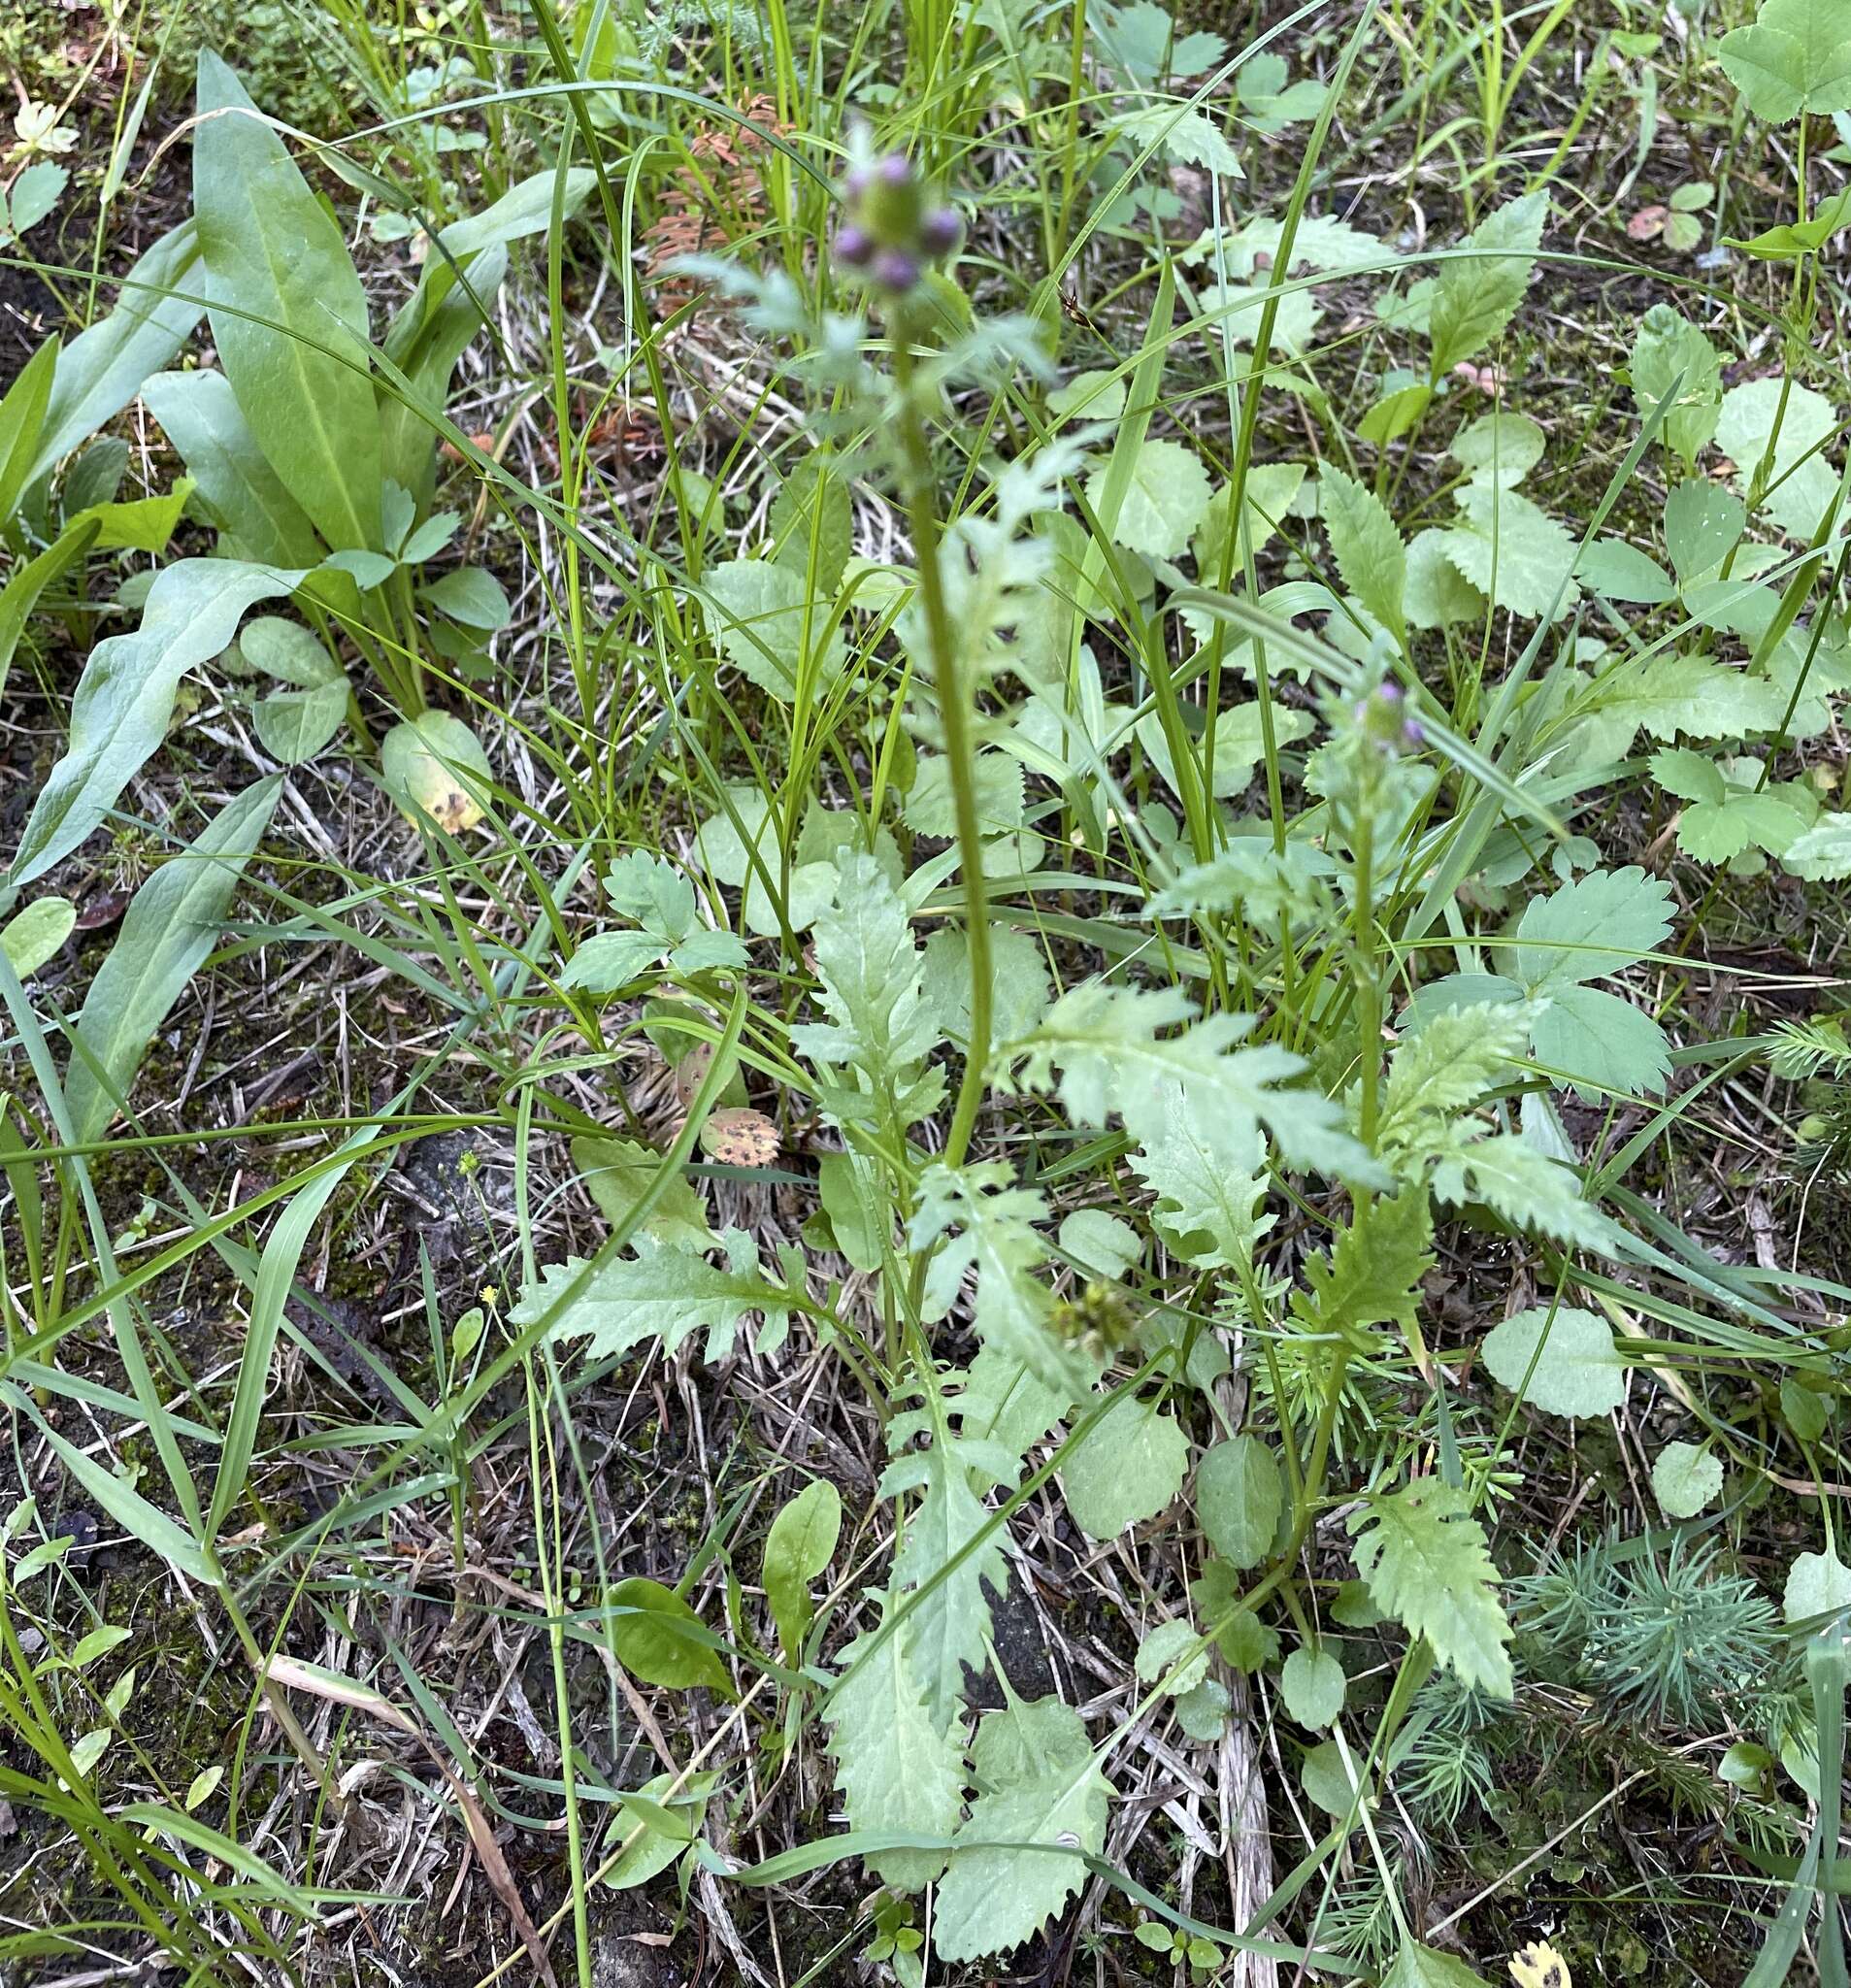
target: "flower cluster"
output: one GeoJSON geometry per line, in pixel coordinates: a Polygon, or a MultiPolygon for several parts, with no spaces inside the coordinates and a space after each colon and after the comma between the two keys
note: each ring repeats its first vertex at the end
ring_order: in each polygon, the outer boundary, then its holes
{"type": "Polygon", "coordinates": [[[835,256],[844,266],[864,273],[875,287],[891,299],[903,298],[916,288],[926,266],[954,250],[962,234],[962,220],[953,208],[929,204],[923,183],[907,155],[896,151],[875,160],[858,160],[843,178],[843,194],[846,215],[834,240],[835,256]]]}
{"type": "Polygon", "coordinates": [[[1353,716],[1361,731],[1382,752],[1388,755],[1419,749],[1426,736],[1418,720],[1406,712],[1403,691],[1391,680],[1379,684],[1366,697],[1357,701],[1353,708],[1353,716]]]}

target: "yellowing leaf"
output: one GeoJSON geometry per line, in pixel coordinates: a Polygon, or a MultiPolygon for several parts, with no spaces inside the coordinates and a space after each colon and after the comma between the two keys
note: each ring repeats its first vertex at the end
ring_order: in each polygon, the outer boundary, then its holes
{"type": "Polygon", "coordinates": [[[413,823],[431,822],[448,834],[459,834],[482,820],[491,777],[486,753],[469,727],[453,714],[428,710],[416,717],[394,725],[381,743],[381,785],[413,823]]]}

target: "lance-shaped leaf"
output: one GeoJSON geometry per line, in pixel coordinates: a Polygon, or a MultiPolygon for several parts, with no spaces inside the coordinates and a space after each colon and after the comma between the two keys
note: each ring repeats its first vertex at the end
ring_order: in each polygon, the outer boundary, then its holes
{"type": "Polygon", "coordinates": [[[366,299],[336,220],[307,185],[284,146],[227,66],[208,50],[200,51],[198,76],[199,121],[194,138],[194,205],[207,273],[212,331],[224,371],[259,447],[327,543],[337,548],[380,549],[381,471],[380,426],[371,379],[366,299]]]}
{"type": "Polygon", "coordinates": [[[1373,1500],[1347,1522],[1356,1539],[1353,1555],[1378,1607],[1398,1618],[1413,1635],[1426,1637],[1438,1656],[1464,1682],[1479,1685],[1498,1698],[1510,1698],[1514,1676],[1506,1645],[1512,1633],[1496,1594],[1499,1577],[1480,1526],[1470,1513],[1465,1492],[1434,1478],[1419,1478],[1390,1496],[1373,1500]]]}
{"type": "Polygon", "coordinates": [[[138,630],[105,640],[91,652],[73,700],[68,746],[41,791],[11,866],[9,881],[17,888],[42,874],[85,840],[163,739],[182,676],[228,646],[243,615],[255,602],[290,592],[302,576],[225,560],[183,560],[156,575],[138,630]]]}
{"type": "Polygon", "coordinates": [[[60,351],[27,487],[128,405],[149,378],[170,363],[204,314],[203,272],[197,224],[190,218],[150,246],[122,282],[115,309],[60,351]]]}
{"type": "MultiPolygon", "coordinates": [[[[925,1691],[909,1659],[907,1639],[897,1631],[864,1636],[840,1652],[838,1680],[823,1706],[822,1716],[832,1729],[831,1747],[837,1758],[836,1781],[850,1827],[858,1831],[949,1839],[963,1818],[966,1775],[963,1729],[957,1720],[942,1725],[932,1713],[925,1691]]],[[[915,1890],[938,1876],[945,1862],[942,1852],[898,1850],[867,1860],[878,1881],[900,1890],[915,1890]]],[[[879,1597],[884,1620],[891,1606],[879,1597]]]]}
{"type": "Polygon", "coordinates": [[[1502,334],[1518,309],[1533,269],[1548,212],[1547,188],[1539,188],[1491,213],[1461,246],[1462,253],[1441,263],[1437,279],[1430,318],[1433,373],[1438,378],[1482,349],[1502,334]]]}
{"type": "Polygon", "coordinates": [[[281,792],[281,776],[272,776],[234,798],[186,848],[170,859],[144,883],[130,905],[117,940],[91,984],[75,1025],[76,1043],[64,1086],[75,1140],[82,1144],[99,1139],[128,1090],[149,1041],[216,941],[236,882],[263,834],[281,792]]]}
{"type": "Polygon", "coordinates": [[[577,1258],[546,1268],[511,1314],[514,1324],[523,1326],[552,1315],[554,1336],[588,1339],[588,1356],[620,1355],[646,1340],[660,1338],[665,1351],[674,1352],[693,1332],[708,1331],[708,1360],[717,1363],[731,1353],[740,1320],[752,1311],[764,1312],[766,1322],[757,1342],[763,1348],[777,1343],[787,1324],[790,1292],[762,1276],[755,1242],[741,1230],[727,1230],[720,1236],[727,1261],[718,1265],[680,1238],[668,1242],[645,1231],[632,1238],[631,1254],[608,1253],[590,1264],[577,1258]]]}
{"type": "Polygon", "coordinates": [[[179,451],[205,501],[245,557],[286,567],[310,568],[318,564],[324,554],[308,516],[261,450],[224,375],[210,369],[154,375],[143,388],[143,400],[179,451]]]}
{"type": "Polygon", "coordinates": [[[1025,1703],[1011,1696],[1006,1707],[981,1719],[973,1747],[975,1777],[983,1789],[959,1839],[939,1892],[933,1938],[941,1961],[966,1961],[1011,1950],[1036,1935],[1077,1890],[1088,1873],[1080,1853],[1097,1855],[1103,1847],[1111,1793],[1077,1713],[1052,1697],[1025,1703]]]}

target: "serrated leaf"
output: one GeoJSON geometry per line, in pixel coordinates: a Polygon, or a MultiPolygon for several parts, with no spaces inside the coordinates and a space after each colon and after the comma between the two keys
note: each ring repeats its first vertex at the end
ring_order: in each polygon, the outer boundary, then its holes
{"type": "Polygon", "coordinates": [[[1590,1104],[1611,1094],[1627,1095],[1662,1091],[1670,1074],[1670,1048],[1663,1030],[1653,1018],[1619,996],[1597,987],[1576,985],[1556,987],[1536,1013],[1531,1032],[1532,1053],[1537,1060],[1590,1104]]]}
{"type": "Polygon", "coordinates": [[[1513,976],[1532,997],[1621,972],[1657,949],[1671,933],[1669,885],[1635,865],[1617,870],[1593,872],[1531,902],[1518,924],[1512,959],[1513,976]]]}
{"type": "MultiPolygon", "coordinates": [[[[1252,551],[1256,554],[1267,545],[1294,507],[1308,471],[1304,463],[1256,463],[1249,467],[1244,488],[1240,518],[1252,551]]],[[[1227,541],[1232,503],[1232,486],[1225,484],[1216,490],[1195,534],[1193,546],[1197,573],[1209,584],[1217,584],[1224,562],[1231,556],[1227,541]]],[[[1242,547],[1238,544],[1232,550],[1232,574],[1237,578],[1242,570],[1242,547]]]]}
{"type": "Polygon", "coordinates": [[[1430,527],[1417,534],[1408,546],[1404,595],[1405,613],[1410,626],[1428,631],[1461,622],[1482,620],[1490,605],[1482,592],[1468,580],[1448,552],[1449,531],[1430,527]]]}
{"type": "Polygon", "coordinates": [[[1783,866],[1797,876],[1815,880],[1834,880],[1851,875],[1851,812],[1823,812],[1813,826],[1790,845],[1783,856],[1783,866]]]}
{"type": "Polygon", "coordinates": [[[1156,1401],[1128,1396],[1115,1403],[1092,1432],[1065,1452],[1060,1478],[1071,1516],[1092,1540],[1107,1541],[1166,1509],[1180,1491],[1187,1468],[1189,1441],[1173,1415],[1161,1410],[1156,1401]]]}
{"type": "MultiPolygon", "coordinates": [[[[572,1141],[571,1157],[600,1211],[613,1224],[624,1222],[664,1164],[664,1155],[639,1142],[619,1138],[598,1139],[583,1137],[572,1141]]],[[[714,1246],[705,1202],[696,1186],[678,1172],[645,1221],[644,1229],[660,1240],[705,1250],[714,1246]]]]}
{"type": "Polygon", "coordinates": [[[1676,591],[1670,579],[1657,563],[1646,554],[1617,539],[1602,538],[1581,548],[1574,570],[1576,579],[1587,590],[1603,598],[1619,603],[1657,605],[1671,601],[1676,591]]]}
{"type": "Polygon", "coordinates": [[[1373,1164],[1343,1128],[1340,1108],[1316,1090],[1277,1088],[1304,1069],[1302,1060],[1273,1044],[1242,1051],[1231,1047],[1252,1028],[1252,1017],[1222,1012],[1202,1018],[1180,1035],[1159,1034],[1196,1011],[1178,989],[1140,990],[1093,980],[1063,994],[1028,1044],[1024,1082],[1044,1089],[1057,1072],[1059,1093],[1072,1118],[1099,1129],[1116,1112],[1139,1143],[1165,1136],[1172,1084],[1197,1092],[1197,1123],[1237,1167],[1252,1148],[1248,1127],[1260,1121],[1288,1161],[1366,1178],[1374,1175],[1373,1164]]]}
{"type": "Polygon", "coordinates": [[[1223,133],[1201,110],[1177,109],[1160,103],[1115,119],[1115,129],[1141,150],[1153,147],[1176,163],[1201,166],[1212,174],[1235,178],[1242,177],[1239,157],[1223,133]]]}
{"type": "Polygon", "coordinates": [[[1516,485],[1543,457],[1546,442],[1541,428],[1527,416],[1496,409],[1465,424],[1455,436],[1448,450],[1471,481],[1508,488],[1516,485]]]}
{"type": "Polygon", "coordinates": [[[1837,476],[1823,447],[1836,437],[1838,422],[1833,404],[1821,393],[1799,382],[1773,377],[1741,381],[1724,394],[1715,438],[1716,446],[1735,463],[1735,483],[1744,498],[1751,497],[1761,462],[1771,446],[1771,465],[1766,493],[1756,508],[1763,516],[1793,538],[1806,540],[1815,535],[1837,489],[1837,476]]]}
{"type": "Polygon", "coordinates": [[[1667,1443],[1652,1463],[1653,1488],[1662,1509],[1672,1519],[1691,1518],[1720,1497],[1724,1476],[1721,1459],[1708,1449],[1681,1441],[1667,1443]]]}
{"type": "Polygon", "coordinates": [[[1241,1434],[1212,1445],[1205,1454],[1198,1470],[1195,1495],[1198,1517],[1205,1535],[1229,1566],[1243,1572],[1259,1565],[1272,1549],[1283,1507],[1283,1487],[1277,1460],[1271,1449],[1255,1436],[1241,1434]]]}
{"type": "Polygon", "coordinates": [[[550,1316],[553,1337],[588,1340],[587,1357],[619,1356],[645,1340],[659,1338],[669,1353],[697,1331],[707,1330],[709,1361],[719,1362],[730,1354],[740,1320],[752,1310],[766,1311],[769,1325],[785,1317],[789,1295],[761,1275],[755,1243],[741,1231],[725,1233],[726,1263],[717,1265],[682,1239],[667,1242],[645,1231],[631,1240],[631,1255],[606,1254],[588,1264],[577,1257],[544,1270],[539,1284],[530,1286],[510,1316],[516,1325],[534,1323],[550,1316]]]}
{"type": "MultiPolygon", "coordinates": [[[[1019,828],[1024,818],[1024,770],[1021,762],[1006,751],[985,750],[973,755],[972,781],[979,829],[984,836],[1004,834],[1019,828]]],[[[949,761],[942,754],[921,754],[902,815],[908,826],[919,834],[946,840],[957,835],[955,797],[951,781],[949,761]]]]}
{"type": "Polygon", "coordinates": [[[1462,244],[1466,255],[1440,263],[1431,308],[1430,326],[1434,375],[1443,376],[1459,363],[1472,357],[1501,335],[1516,312],[1528,283],[1548,214],[1547,189],[1539,188],[1492,212],[1462,244]]]}
{"type": "Polygon", "coordinates": [[[838,679],[846,664],[846,648],[826,600],[810,598],[807,577],[778,562],[762,560],[732,560],[711,568],[703,578],[703,589],[712,605],[715,638],[726,656],[757,686],[788,705],[796,696],[801,673],[814,695],[838,679]]]}
{"type": "MultiPolygon", "coordinates": [[[[1417,1033],[1403,1037],[1391,1055],[1378,1124],[1378,1139],[1385,1151],[1415,1145],[1424,1130],[1478,1104],[1492,1087],[1504,1078],[1512,1062],[1523,1053],[1531,1016],[1528,1008],[1496,1000],[1488,1004],[1474,1001],[1431,1011],[1422,1006],[1417,1033]]],[[[1442,982],[1431,992],[1439,993],[1448,983],[1442,982]]]]}
{"type": "Polygon", "coordinates": [[[1346,1338],[1360,1346],[1369,1328],[1393,1322],[1409,1331],[1415,1326],[1422,1279],[1433,1265],[1431,1213],[1426,1187],[1418,1182],[1405,1186],[1397,1196],[1376,1202],[1339,1231],[1329,1254],[1308,1257],[1305,1271],[1307,1289],[1293,1293],[1292,1311],[1311,1334],[1346,1338]]]}
{"type": "Polygon", "coordinates": [[[1656,411],[1681,378],[1676,402],[1666,411],[1657,434],[1664,445],[1681,459],[1688,473],[1715,432],[1722,395],[1720,359],[1708,338],[1668,304],[1656,304],[1645,314],[1636,334],[1631,356],[1631,385],[1642,414],[1656,411]]]}
{"type": "Polygon", "coordinates": [[[857,850],[840,856],[835,903],[816,916],[814,946],[820,1004],[831,1018],[827,1023],[794,1025],[789,1032],[793,1046],[806,1057],[845,1067],[857,1074],[862,1092],[872,1101],[885,1096],[912,1121],[937,1104],[938,1084],[922,1087],[915,1081],[917,1067],[940,1040],[934,1010],[923,999],[923,958],[913,941],[908,910],[876,858],[857,850]]]}
{"type": "Polygon", "coordinates": [[[956,1172],[935,1166],[922,1177],[909,1236],[915,1251],[941,1244],[933,1263],[927,1290],[943,1306],[971,1270],[976,1274],[973,1319],[982,1342],[1027,1367],[1045,1387],[1064,1396],[1063,1408],[1081,1398],[1097,1379],[1097,1361],[1053,1328],[1051,1293],[1034,1274],[1045,1257],[1045,1246],[1033,1224],[1046,1212],[1040,1195],[1008,1184],[1007,1170],[994,1163],[956,1172]]]}
{"type": "Polygon", "coordinates": [[[1668,791],[1685,801],[1721,804],[1729,791],[1723,774],[1711,758],[1687,748],[1669,748],[1655,753],[1649,763],[1653,778],[1668,791]]]}
{"type": "Polygon", "coordinates": [[[1224,1268],[1252,1263],[1254,1247],[1273,1222],[1262,1209],[1266,1186],[1264,1140],[1256,1121],[1239,1132],[1203,1120],[1206,1105],[1197,1092],[1175,1080],[1161,1082],[1131,1165],[1157,1196],[1155,1219],[1168,1248],[1200,1268],[1224,1268]]]}
{"type": "Polygon", "coordinates": [[[849,490],[845,479],[826,456],[815,454],[804,458],[797,469],[779,484],[768,520],[768,528],[776,546],[775,558],[808,580],[813,565],[815,583],[825,591],[839,588],[851,549],[852,519],[849,490]]]}
{"type": "Polygon", "coordinates": [[[1625,1398],[1627,1365],[1616,1346],[1611,1327],[1601,1316],[1570,1307],[1532,1307],[1503,1321],[1486,1336],[1481,1349],[1485,1365],[1498,1381],[1535,1408],[1569,1418],[1597,1419],[1614,1410],[1625,1398]]]}
{"type": "Polygon", "coordinates": [[[1433,1177],[1434,1193],[1453,1206],[1479,1200],[1518,1230],[1536,1230],[1559,1241],[1595,1249],[1610,1249],[1613,1239],[1605,1220],[1582,1197],[1580,1180],[1574,1172],[1512,1135],[1498,1135],[1453,1145],[1439,1153],[1433,1177]]]}
{"type": "Polygon", "coordinates": [[[1442,1662],[1466,1683],[1478,1685],[1497,1698],[1509,1699],[1514,1679],[1506,1645],[1512,1633],[1495,1592],[1500,1578],[1488,1552],[1482,1528],[1470,1514],[1466,1493],[1435,1478],[1418,1478],[1391,1496],[1375,1498],[1348,1520],[1356,1563],[1377,1605],[1417,1636],[1425,1637],[1442,1662]]]}
{"type": "Polygon", "coordinates": [[[1340,470],[1328,464],[1318,475],[1319,508],[1338,568],[1347,590],[1385,627],[1399,636],[1405,629],[1403,602],[1406,572],[1406,552],[1394,519],[1376,494],[1340,470]]]}
{"type": "Polygon", "coordinates": [[[1759,791],[1726,782],[1723,799],[1700,802],[1681,811],[1677,822],[1678,846],[1698,861],[1711,863],[1729,862],[1752,846],[1784,860],[1817,819],[1817,796],[1801,782],[1777,783],[1759,791]]]}
{"type": "Polygon", "coordinates": [[[1476,591],[1511,613],[1530,618],[1560,615],[1574,604],[1578,591],[1571,577],[1578,547],[1565,528],[1520,493],[1487,484],[1469,484],[1455,495],[1463,525],[1444,532],[1441,546],[1446,557],[1476,591]]]}
{"type": "Polygon", "coordinates": [[[905,1441],[914,1433],[931,1438],[929,1449],[897,1455],[880,1479],[882,1496],[916,1488],[925,1494],[906,1521],[894,1565],[895,1590],[921,1590],[905,1599],[908,1661],[922,1686],[931,1717],[942,1732],[950,1729],[963,1691],[965,1667],[981,1668],[994,1625],[988,1593],[1005,1593],[1008,1569],[995,1532],[971,1553],[964,1551],[988,1524],[990,1514],[977,1488],[1000,1480],[1004,1462],[990,1445],[951,1433],[936,1382],[927,1380],[928,1408],[892,1419],[889,1442],[905,1441]]]}
{"type": "Polygon", "coordinates": [[[1097,1764],[1080,1716],[1052,1697],[1026,1703],[1018,1700],[980,1720],[972,1751],[975,1777],[983,1788],[960,1836],[974,1846],[954,1849],[938,1896],[933,1940],[941,1961],[955,1962],[1009,1951],[1036,1935],[1079,1888],[1088,1873],[1081,1857],[1057,1854],[1061,1848],[1097,1855],[1103,1847],[1111,1789],[1097,1764]]]}
{"type": "Polygon", "coordinates": [[[559,977],[562,988],[582,988],[599,993],[611,993],[625,988],[659,962],[665,949],[659,937],[644,931],[610,931],[596,934],[579,943],[559,977]]]}
{"type": "MultiPolygon", "coordinates": [[[[1196,451],[1170,440],[1145,438],[1138,447],[1125,496],[1113,528],[1113,539],[1133,551],[1167,560],[1180,559],[1206,512],[1212,495],[1207,472],[1196,451]]],[[[1087,483],[1087,500],[1097,509],[1101,505],[1111,465],[1103,461],[1092,472],[1087,483]]]]}
{"type": "MultiPolygon", "coordinates": [[[[857,1831],[949,1839],[963,1816],[966,1774],[962,1728],[938,1721],[931,1713],[924,1688],[909,1664],[903,1632],[895,1631],[876,1641],[872,1632],[840,1652],[838,1679],[824,1703],[822,1716],[832,1729],[831,1749],[837,1759],[836,1781],[849,1825],[857,1831]]],[[[937,1877],[946,1861],[940,1852],[894,1850],[867,1860],[879,1881],[901,1890],[916,1890],[937,1877]]]]}

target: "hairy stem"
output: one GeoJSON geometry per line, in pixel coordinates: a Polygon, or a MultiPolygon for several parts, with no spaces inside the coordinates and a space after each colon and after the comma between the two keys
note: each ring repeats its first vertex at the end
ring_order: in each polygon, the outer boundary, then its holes
{"type": "Polygon", "coordinates": [[[957,843],[964,885],[971,989],[971,1021],[966,1062],[943,1154],[946,1166],[958,1167],[967,1151],[982,1095],[992,1038],[993,971],[977,804],[971,707],[958,643],[945,599],[941,562],[941,531],[929,442],[916,394],[909,314],[897,313],[892,330],[907,503],[917,561],[920,597],[953,797],[957,843]]]}

